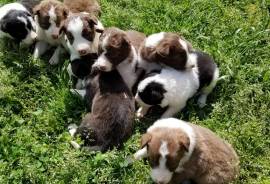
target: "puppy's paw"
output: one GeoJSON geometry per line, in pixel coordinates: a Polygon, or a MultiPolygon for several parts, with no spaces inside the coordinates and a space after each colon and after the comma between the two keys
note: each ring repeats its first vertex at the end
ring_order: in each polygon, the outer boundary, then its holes
{"type": "Polygon", "coordinates": [[[57,65],[59,62],[59,58],[58,57],[54,57],[54,56],[50,58],[49,63],[52,65],[57,65]]]}
{"type": "Polygon", "coordinates": [[[143,109],[141,106],[136,113],[135,115],[137,116],[135,117],[139,119],[144,117],[145,115],[144,111],[143,113],[143,109]]]}
{"type": "Polygon", "coordinates": [[[70,141],[70,143],[75,149],[79,149],[81,147],[78,143],[74,141],[70,141]]]}
{"type": "Polygon", "coordinates": [[[207,95],[203,94],[198,98],[198,102],[197,102],[199,107],[202,108],[206,106],[207,95]]]}
{"type": "Polygon", "coordinates": [[[71,124],[68,126],[68,130],[71,136],[73,137],[75,134],[78,127],[76,124],[71,124]]]}

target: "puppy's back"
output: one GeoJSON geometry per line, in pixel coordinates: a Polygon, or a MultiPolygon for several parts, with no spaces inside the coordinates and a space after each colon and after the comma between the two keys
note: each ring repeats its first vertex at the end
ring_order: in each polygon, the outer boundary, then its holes
{"type": "Polygon", "coordinates": [[[101,9],[98,1],[96,0],[64,0],[64,4],[69,8],[72,13],[75,13],[86,12],[92,15],[99,16],[100,16],[101,12],[101,9]]]}
{"type": "Polygon", "coordinates": [[[200,165],[201,169],[202,168],[200,172],[204,172],[204,168],[212,178],[214,178],[221,183],[227,183],[234,180],[238,176],[239,172],[239,158],[234,150],[231,145],[224,140],[219,137],[211,131],[209,129],[192,124],[190,124],[194,129],[196,133],[197,137],[197,143],[196,143],[199,148],[200,155],[200,159],[208,161],[206,162],[199,162],[204,164],[200,165]]]}
{"type": "Polygon", "coordinates": [[[126,33],[131,43],[135,48],[138,53],[138,51],[140,46],[144,41],[146,37],[147,36],[143,33],[137,31],[129,30],[127,31],[126,32],[126,33]]]}
{"type": "Polygon", "coordinates": [[[191,54],[195,54],[197,57],[197,63],[199,72],[200,88],[205,87],[203,86],[207,86],[210,84],[214,77],[215,71],[217,70],[217,66],[214,61],[212,57],[207,54],[203,52],[197,51],[196,51],[191,54]]]}
{"type": "Polygon", "coordinates": [[[118,72],[115,69],[114,71],[105,73],[101,73],[94,79],[97,83],[92,86],[96,87],[97,91],[93,98],[92,107],[92,111],[90,115],[90,113],[83,119],[82,123],[78,129],[76,133],[83,135],[88,135],[83,138],[90,144],[86,146],[99,146],[101,151],[105,151],[110,148],[114,146],[121,146],[123,142],[131,135],[133,127],[133,122],[135,107],[135,103],[132,95],[130,91],[126,85],[118,72]],[[89,142],[89,136],[93,141],[89,142]],[[90,135],[84,132],[90,132],[91,136],[90,135]]]}

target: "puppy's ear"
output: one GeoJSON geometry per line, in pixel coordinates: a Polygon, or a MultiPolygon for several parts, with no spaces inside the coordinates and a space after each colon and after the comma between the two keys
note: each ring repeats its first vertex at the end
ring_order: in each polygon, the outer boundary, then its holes
{"type": "Polygon", "coordinates": [[[66,6],[65,8],[64,6],[63,13],[64,18],[67,18],[69,14],[69,10],[66,6]]]}
{"type": "Polygon", "coordinates": [[[111,36],[110,41],[110,45],[115,48],[121,48],[119,47],[123,48],[128,47],[129,43],[129,40],[126,35],[118,34],[114,34],[116,35],[111,36]]]}
{"type": "Polygon", "coordinates": [[[180,150],[182,147],[187,153],[189,150],[190,141],[188,139],[184,140],[181,139],[181,141],[179,141],[180,150]]]}
{"type": "Polygon", "coordinates": [[[143,148],[148,145],[148,144],[151,140],[152,139],[152,135],[148,133],[147,133],[143,134],[143,135],[141,139],[141,148],[143,148]]]}
{"type": "Polygon", "coordinates": [[[160,56],[162,57],[166,57],[170,55],[173,49],[173,46],[171,46],[168,44],[164,45],[162,45],[157,47],[156,49],[156,53],[160,56]]]}
{"type": "Polygon", "coordinates": [[[40,15],[40,11],[41,7],[42,6],[38,5],[34,7],[33,10],[33,14],[36,15],[40,15]]]}

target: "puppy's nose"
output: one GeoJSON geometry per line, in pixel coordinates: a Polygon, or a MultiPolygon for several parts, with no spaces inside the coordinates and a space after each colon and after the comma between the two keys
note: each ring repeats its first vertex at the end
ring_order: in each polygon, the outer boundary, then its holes
{"type": "Polygon", "coordinates": [[[87,54],[87,50],[81,49],[83,50],[80,50],[78,51],[80,55],[86,55],[87,54]]]}
{"type": "Polygon", "coordinates": [[[52,37],[54,39],[58,39],[59,36],[57,34],[53,34],[52,37]]]}
{"type": "Polygon", "coordinates": [[[99,70],[104,71],[106,71],[106,66],[99,66],[99,68],[98,66],[99,70]]]}

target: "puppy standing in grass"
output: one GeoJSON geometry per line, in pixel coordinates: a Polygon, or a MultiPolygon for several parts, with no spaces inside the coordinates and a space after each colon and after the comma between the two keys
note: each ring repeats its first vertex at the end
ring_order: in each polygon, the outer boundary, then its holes
{"type": "Polygon", "coordinates": [[[239,173],[239,160],[237,155],[231,145],[227,143],[208,129],[173,118],[157,120],[152,126],[148,128],[147,133],[142,136],[141,143],[141,150],[135,153],[135,159],[148,158],[151,168],[151,177],[155,183],[169,184],[178,184],[190,179],[197,184],[228,184],[234,181],[237,177],[239,173]]]}
{"type": "Polygon", "coordinates": [[[137,66],[138,52],[140,46],[143,42],[145,38],[146,38],[144,34],[136,31],[124,31],[114,27],[106,28],[102,35],[100,39],[99,50],[99,56],[95,63],[92,67],[102,71],[108,72],[117,69],[131,91],[133,89],[138,79],[139,73],[140,71],[137,70],[137,66]]]}
{"type": "Polygon", "coordinates": [[[24,1],[14,3],[10,3],[2,6],[1,8],[0,6],[0,38],[4,37],[8,37],[13,39],[17,42],[22,44],[29,45],[33,44],[36,39],[37,36],[36,31],[36,25],[31,14],[33,6],[37,3],[37,1],[23,0],[24,1]]]}
{"type": "Polygon", "coordinates": [[[34,58],[38,58],[41,56],[52,46],[56,47],[52,57],[50,58],[49,63],[52,64],[58,64],[60,55],[64,50],[63,46],[62,48],[62,44],[64,45],[65,43],[60,33],[60,30],[62,26],[63,22],[67,17],[69,13],[69,11],[67,7],[61,2],[56,0],[44,0],[34,8],[35,21],[37,25],[37,37],[38,41],[36,44],[34,52],[34,58]]]}
{"type": "MultiPolygon", "coordinates": [[[[103,152],[114,147],[121,147],[124,141],[131,136],[133,128],[134,115],[135,109],[135,101],[130,91],[117,70],[115,70],[108,72],[100,72],[95,76],[90,78],[87,85],[85,98],[88,102],[88,105],[91,109],[91,113],[88,113],[83,119],[81,125],[77,128],[73,125],[68,128],[71,134],[79,135],[84,141],[84,146],[88,149],[94,151],[101,151],[103,152]]],[[[74,146],[77,143],[72,142],[74,146]]]]}

